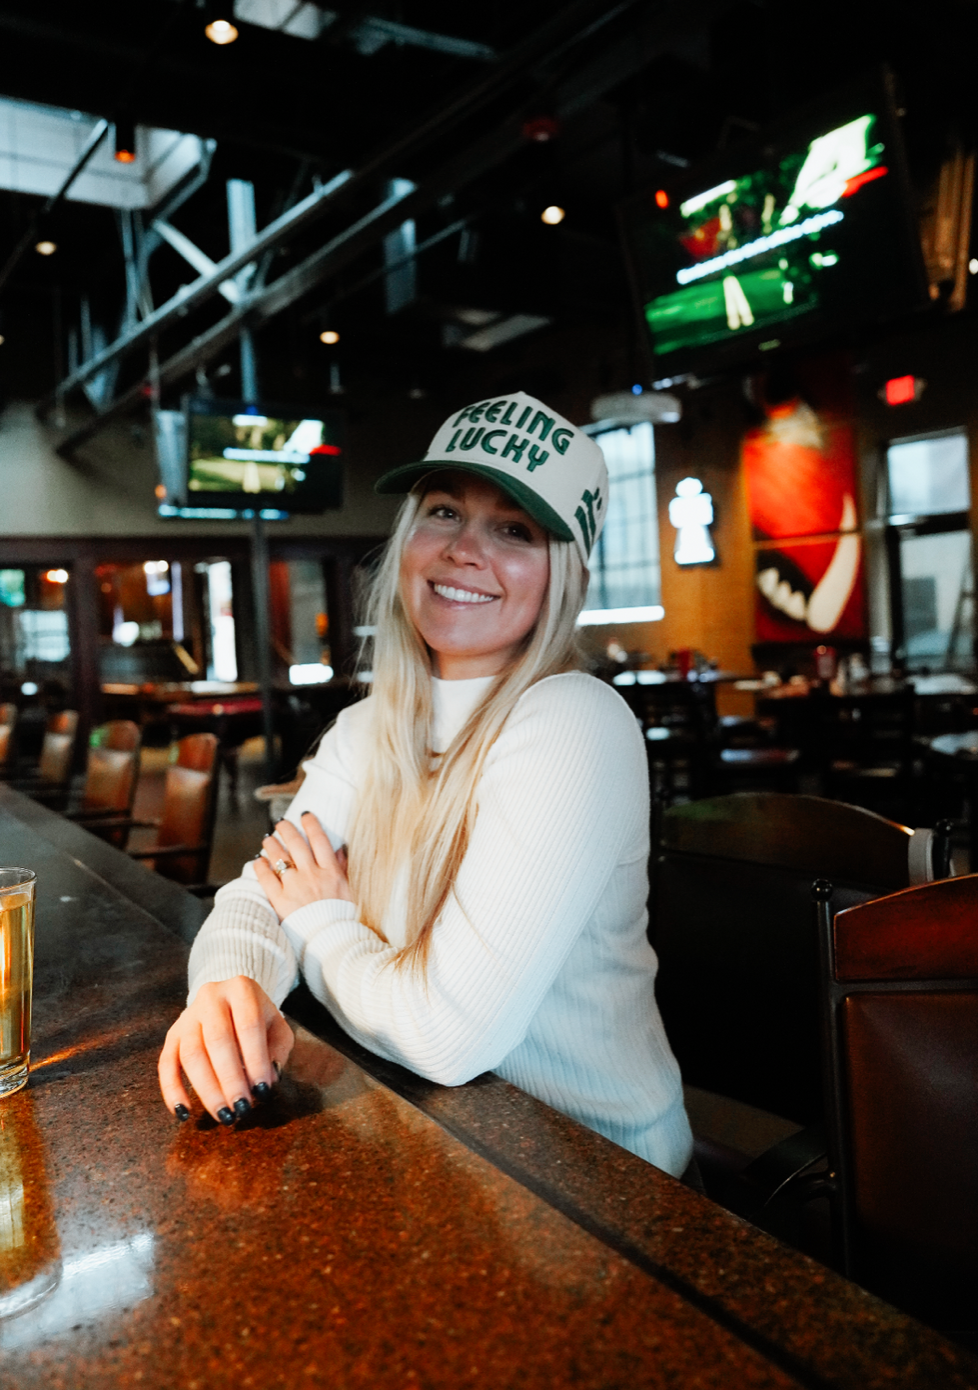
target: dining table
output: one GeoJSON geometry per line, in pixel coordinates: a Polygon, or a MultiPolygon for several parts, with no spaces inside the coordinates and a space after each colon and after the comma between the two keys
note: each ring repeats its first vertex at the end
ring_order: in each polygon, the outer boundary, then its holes
{"type": "Polygon", "coordinates": [[[164,1036],[185,1002],[187,954],[207,909],[194,896],[28,798],[0,786],[0,863],[33,868],[38,882],[31,1075],[26,1089],[0,1100],[0,1382],[6,1390],[218,1389],[222,1387],[369,1387],[373,1390],[688,1387],[846,1387],[850,1390],[978,1387],[978,1363],[970,1353],[720,1207],[693,1189],[490,1073],[451,1089],[428,1081],[356,1045],[301,985],[284,1004],[297,1041],[272,1097],[227,1129],[198,1108],[180,1125],[160,1101],[155,1064],[164,1036]]]}

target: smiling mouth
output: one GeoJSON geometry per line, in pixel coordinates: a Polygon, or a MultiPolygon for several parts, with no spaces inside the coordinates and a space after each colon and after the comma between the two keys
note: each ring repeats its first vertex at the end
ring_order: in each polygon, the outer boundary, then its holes
{"type": "Polygon", "coordinates": [[[432,583],[432,587],[435,593],[447,601],[474,604],[481,604],[493,601],[499,596],[470,591],[438,583],[432,583]]]}

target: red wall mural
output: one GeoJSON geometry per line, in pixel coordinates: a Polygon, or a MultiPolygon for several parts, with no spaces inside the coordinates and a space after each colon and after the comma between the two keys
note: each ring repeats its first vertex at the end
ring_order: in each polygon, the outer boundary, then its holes
{"type": "Polygon", "coordinates": [[[763,403],[765,420],[745,435],[742,452],[753,535],[756,543],[756,635],[758,641],[821,642],[827,638],[860,639],[866,635],[862,542],[858,529],[855,441],[852,425],[833,410],[817,411],[798,394],[774,404],[763,403]]]}

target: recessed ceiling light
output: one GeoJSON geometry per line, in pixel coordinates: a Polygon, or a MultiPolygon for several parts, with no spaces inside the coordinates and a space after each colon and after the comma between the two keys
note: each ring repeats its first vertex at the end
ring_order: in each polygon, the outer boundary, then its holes
{"type": "Polygon", "coordinates": [[[42,240],[37,243],[35,248],[38,254],[45,256],[49,256],[55,253],[57,249],[57,244],[50,240],[42,240]]]}
{"type": "Polygon", "coordinates": [[[215,44],[222,46],[232,43],[238,38],[238,30],[232,23],[223,19],[215,19],[205,27],[205,35],[215,44]]]}
{"type": "Polygon", "coordinates": [[[5,339],[4,335],[0,334],[0,346],[2,346],[5,341],[5,339]]]}
{"type": "Polygon", "coordinates": [[[329,345],[333,345],[339,342],[340,338],[340,334],[334,330],[328,329],[323,331],[319,334],[319,338],[322,343],[329,345]]]}
{"type": "Polygon", "coordinates": [[[557,205],[550,205],[543,210],[541,214],[541,219],[545,224],[553,226],[557,225],[564,220],[566,214],[564,209],[557,205]]]}

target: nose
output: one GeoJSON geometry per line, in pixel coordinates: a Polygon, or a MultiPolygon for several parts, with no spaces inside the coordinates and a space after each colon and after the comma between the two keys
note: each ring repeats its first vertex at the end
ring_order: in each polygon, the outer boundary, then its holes
{"type": "Polygon", "coordinates": [[[474,519],[467,519],[460,524],[446,546],[446,556],[459,565],[482,567],[486,564],[484,538],[474,519]]]}

